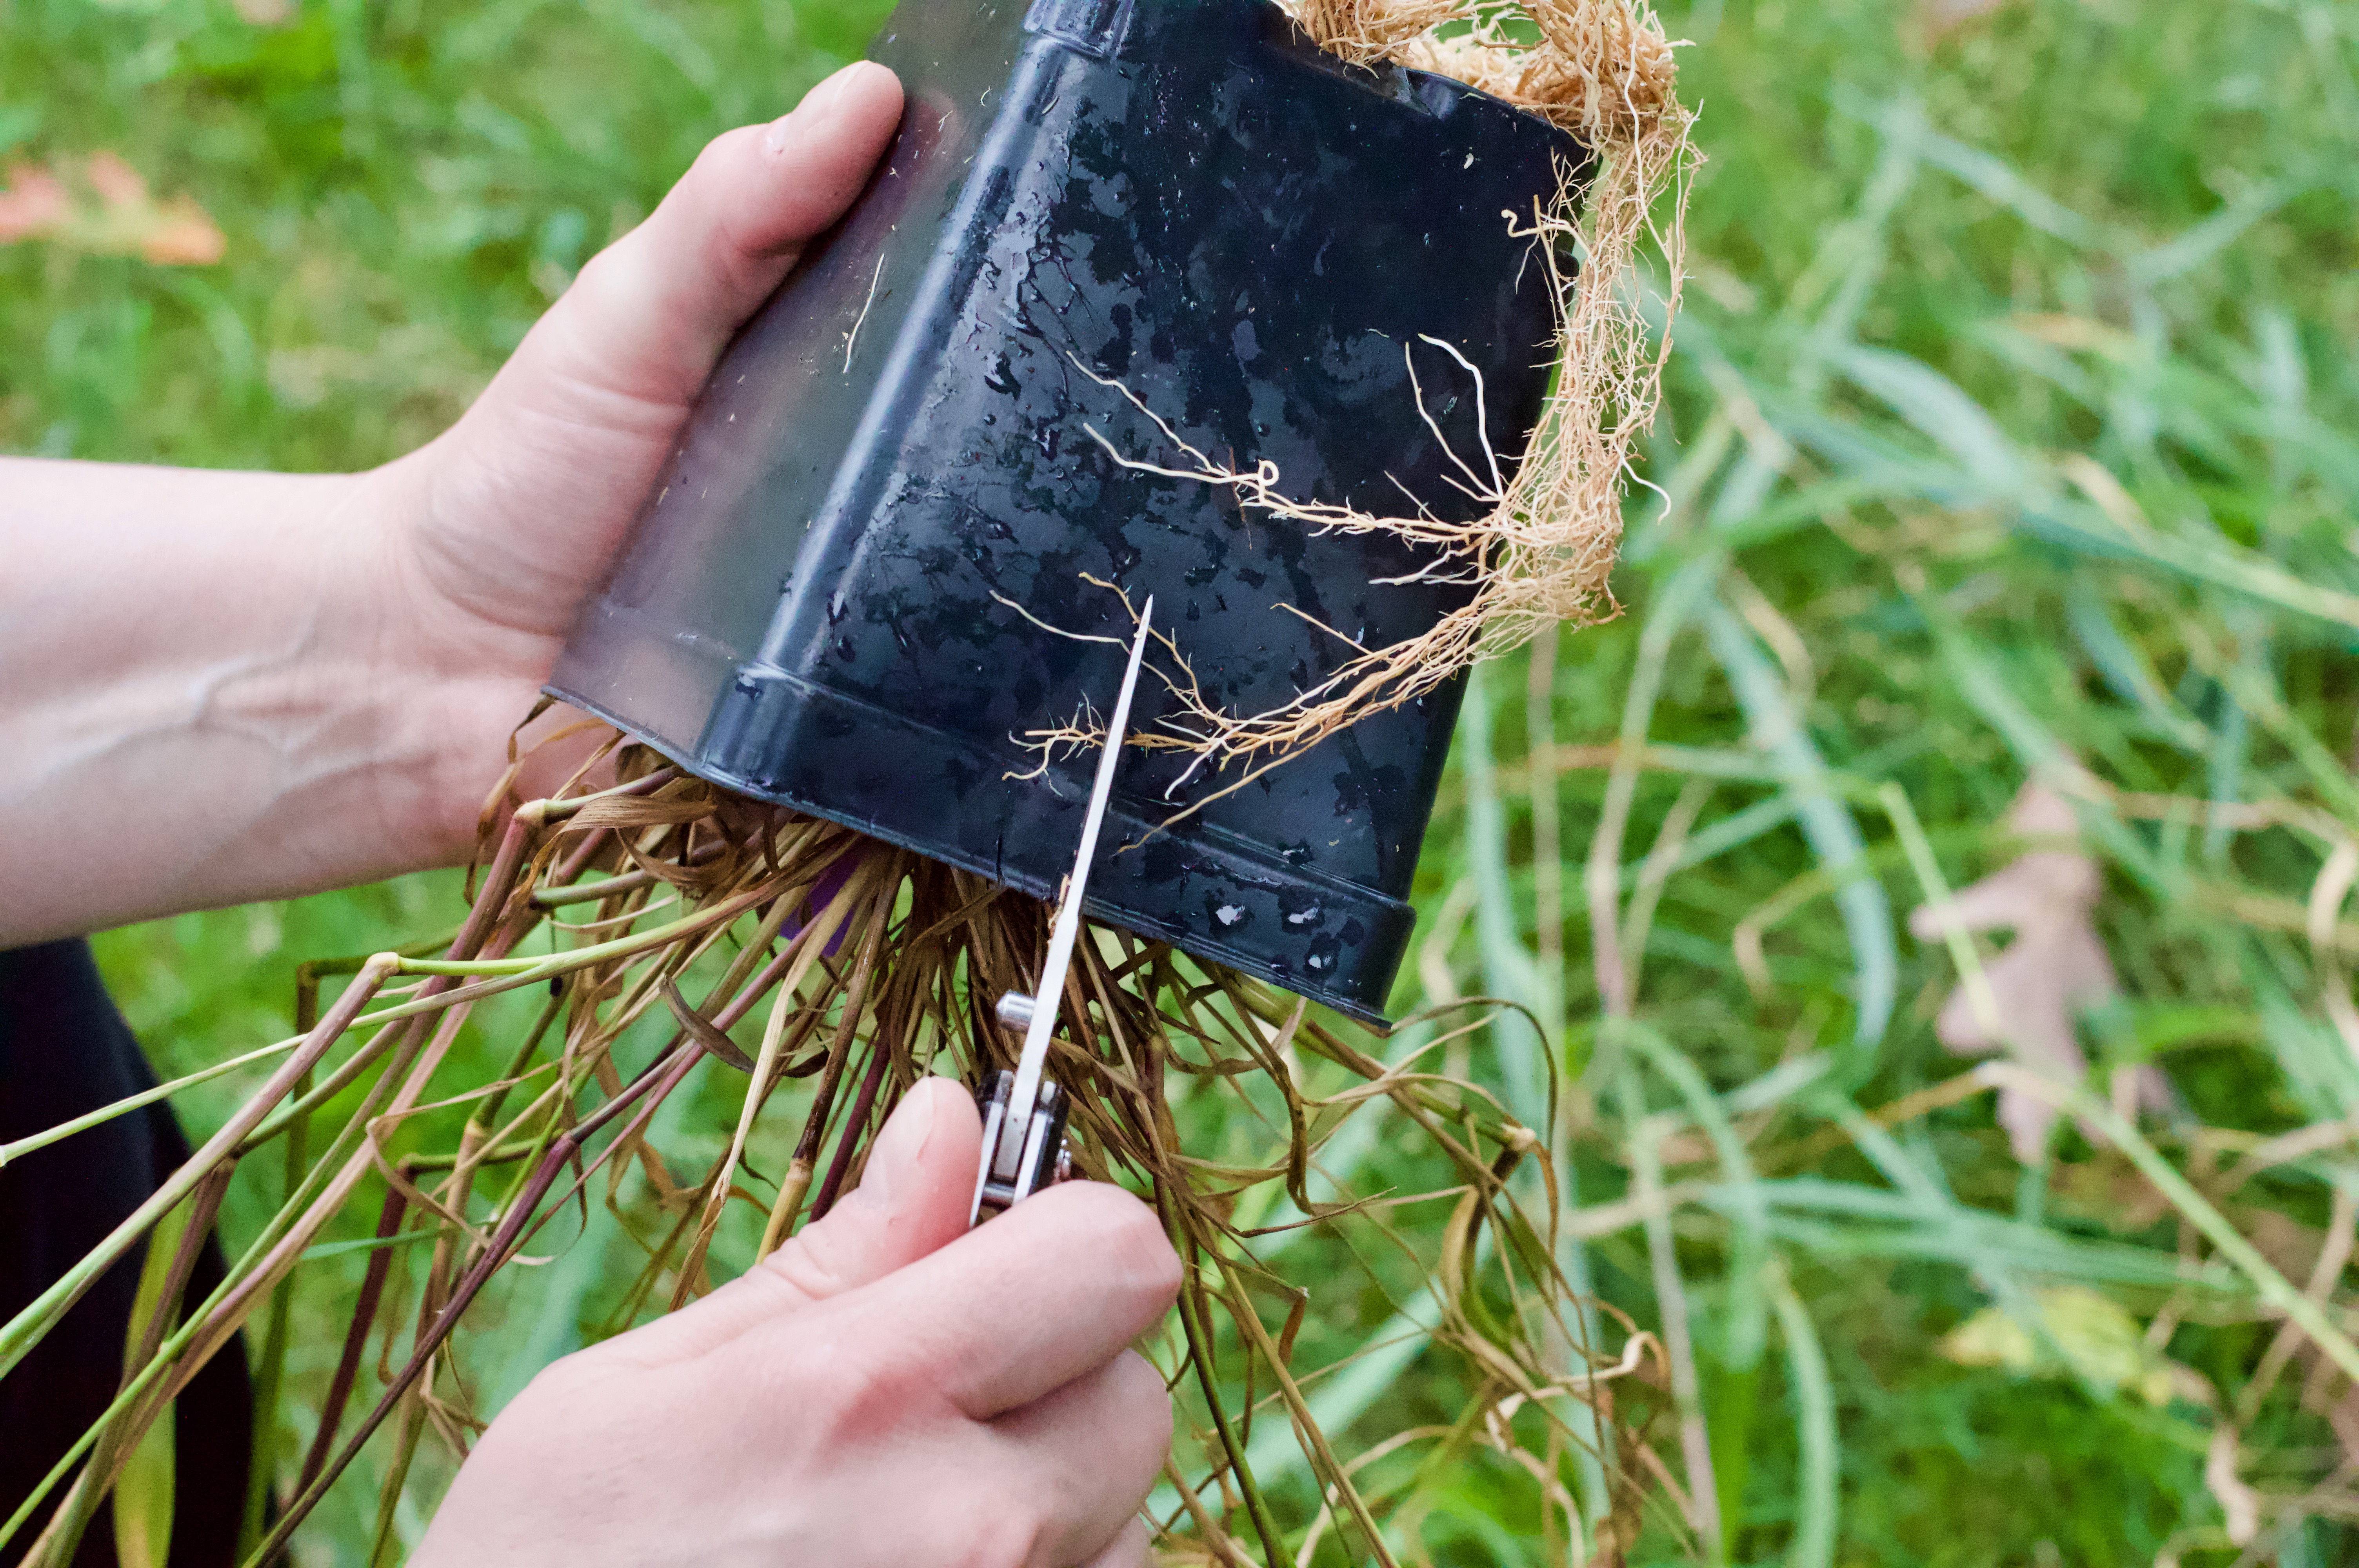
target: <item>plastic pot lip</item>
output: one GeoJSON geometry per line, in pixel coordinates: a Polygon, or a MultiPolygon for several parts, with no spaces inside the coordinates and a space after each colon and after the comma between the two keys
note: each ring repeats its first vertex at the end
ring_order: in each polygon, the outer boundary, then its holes
{"type": "MultiPolygon", "coordinates": [[[[1011,890],[1053,903],[1054,889],[1035,892],[942,840],[902,832],[885,823],[861,817],[728,773],[702,758],[644,731],[640,727],[593,700],[550,684],[543,693],[610,724],[692,777],[741,795],[829,822],[942,864],[951,865],[1011,890]]],[[[1395,1026],[1384,1007],[1362,1004],[1341,993],[1304,991],[1302,978],[1280,970],[1259,954],[1220,938],[1190,934],[1184,945],[1142,926],[1142,917],[1096,892],[1084,896],[1083,911],[1093,919],[1193,957],[1219,963],[1368,1026],[1381,1034],[1389,1034],[1395,1026]]],[[[1326,882],[1340,893],[1369,898],[1373,890],[1304,871],[1304,880],[1326,882]]],[[[1121,847],[1100,854],[1101,862],[1116,860],[1121,847]]],[[[1405,901],[1396,901],[1411,921],[1415,917],[1405,901]]]]}

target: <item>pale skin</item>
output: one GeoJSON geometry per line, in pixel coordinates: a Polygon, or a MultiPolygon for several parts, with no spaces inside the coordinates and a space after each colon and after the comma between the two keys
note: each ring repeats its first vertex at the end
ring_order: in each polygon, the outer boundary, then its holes
{"type": "Polygon", "coordinates": [[[1114,1186],[1079,1182],[1049,1190],[971,1234],[964,1229],[981,1140],[972,1100],[953,1083],[925,1081],[894,1114],[854,1195],[752,1271],[686,1311],[556,1363],[501,1415],[462,1468],[412,1568],[500,1563],[600,1568],[658,1564],[962,1568],[1087,1563],[1093,1568],[1136,1568],[1149,1562],[1147,1534],[1136,1516],[1169,1447],[1170,1408],[1159,1374],[1127,1344],[1163,1317],[1180,1284],[1180,1265],[1147,1207],[1114,1186]]]}
{"type": "MultiPolygon", "coordinates": [[[[0,459],[0,949],[172,913],[337,887],[463,859],[515,727],[548,675],[576,611],[605,569],[721,349],[861,188],[899,117],[900,86],[882,67],[858,64],[828,80],[784,119],[716,138],[647,221],[591,262],[457,425],[421,449],[365,474],[295,476],[0,459]]],[[[466,1463],[414,1562],[420,1564],[967,1565],[983,1568],[1132,1568],[1149,1560],[1137,1512],[1164,1460],[1171,1415],[1162,1381],[1128,1345],[1162,1320],[1180,1271],[1152,1211],[1115,1187],[1079,1183],[1044,1194],[971,1235],[963,1227],[981,1135],[972,1103],[955,1084],[924,1082],[893,1116],[852,1195],[747,1274],[686,1311],[555,1364],[499,1415],[466,1463]]]]}

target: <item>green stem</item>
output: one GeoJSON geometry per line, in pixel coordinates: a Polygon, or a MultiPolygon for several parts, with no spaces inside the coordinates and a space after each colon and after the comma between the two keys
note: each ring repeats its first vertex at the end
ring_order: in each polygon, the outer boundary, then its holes
{"type": "Polygon", "coordinates": [[[386,1552],[392,1543],[401,1498],[408,1472],[412,1466],[423,1427],[423,1398],[410,1400],[398,1432],[396,1454],[382,1486],[377,1517],[366,1562],[369,1568],[377,1568],[386,1562],[386,1552]]]}
{"type": "MultiPolygon", "coordinates": [[[[241,1558],[259,1539],[275,1480],[279,1429],[278,1409],[289,1338],[292,1299],[291,1278],[282,1279],[273,1291],[263,1346],[254,1379],[254,1449],[250,1458],[247,1489],[240,1524],[238,1554],[241,1558]]],[[[292,1203],[303,1184],[310,1130],[308,1118],[292,1125],[287,1143],[282,1206],[292,1203]]],[[[299,1098],[310,1087],[309,1076],[296,1086],[299,1098]]]]}
{"type": "MultiPolygon", "coordinates": [[[[1255,1479],[1245,1452],[1219,1395],[1212,1367],[1213,1337],[1201,1317],[1193,1290],[1183,1286],[1178,1297],[1179,1310],[1199,1385],[1247,1512],[1262,1544],[1267,1568],[1285,1568],[1289,1561],[1281,1545],[1283,1537],[1255,1479]]],[[[1192,1252],[1192,1240],[1180,1230],[1163,1184],[1158,1178],[1154,1186],[1155,1202],[1175,1243],[1192,1252]]]]}
{"type": "Polygon", "coordinates": [[[109,1104],[87,1114],[14,1141],[0,1145],[0,1169],[27,1155],[114,1119],[272,1056],[280,1055],[302,1044],[303,1036],[298,1035],[245,1054],[109,1104]]]}
{"type": "Polygon", "coordinates": [[[388,957],[373,960],[299,1050],[231,1120],[82,1260],[0,1329],[0,1378],[15,1368],[62,1315],[162,1217],[189,1195],[208,1173],[234,1152],[267,1112],[326,1054],[398,960],[388,957]]]}
{"type": "Polygon", "coordinates": [[[239,1146],[241,1158],[276,1140],[293,1127],[308,1124],[311,1117],[365,1073],[395,1042],[400,1032],[389,1028],[379,1030],[322,1080],[313,1081],[312,1075],[307,1074],[297,1097],[268,1118],[239,1146]]]}
{"type": "Polygon", "coordinates": [[[2335,1327],[2320,1304],[2290,1284],[2247,1240],[2129,1124],[2095,1096],[2010,1064],[1987,1061],[1973,1069],[1978,1076],[1998,1087],[2032,1095],[2099,1129],[2208,1240],[2251,1281],[2261,1299],[2290,1318],[2346,1376],[2359,1381],[2359,1346],[2335,1327]]]}

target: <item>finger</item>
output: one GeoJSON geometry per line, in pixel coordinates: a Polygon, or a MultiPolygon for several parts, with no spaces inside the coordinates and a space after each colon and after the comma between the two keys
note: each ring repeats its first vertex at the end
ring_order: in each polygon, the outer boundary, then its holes
{"type": "Polygon", "coordinates": [[[1110,1184],[1076,1181],[1040,1194],[886,1279],[838,1300],[826,1310],[851,1312],[865,1342],[892,1346],[896,1376],[928,1385],[973,1419],[986,1420],[1027,1404],[1109,1361],[1159,1321],[1177,1295],[1180,1267],[1154,1214],[1134,1196],[1110,1184]]]}
{"type": "Polygon", "coordinates": [[[1083,1561],[1104,1550],[1140,1509],[1161,1473],[1172,1433],[1171,1402],[1160,1374],[1136,1351],[1125,1350],[1110,1363],[990,1423],[995,1434],[1016,1444],[1024,1484],[1040,1489],[1032,1503],[1050,1530],[1049,1560],[1060,1563],[1083,1561]]]}
{"type": "Polygon", "coordinates": [[[467,636],[499,627],[534,640],[562,636],[673,449],[680,424],[730,338],[786,276],[804,243],[833,223],[858,193],[899,121],[901,88],[889,70],[864,62],[837,72],[781,121],[729,132],[712,143],[645,223],[592,259],[523,342],[456,427],[424,452],[390,467],[399,514],[418,518],[409,540],[433,601],[459,610],[467,636]]]}
{"type": "Polygon", "coordinates": [[[1144,1521],[1134,1515],[1111,1543],[1076,1568],[1147,1568],[1151,1562],[1151,1533],[1144,1521]]]}
{"type": "Polygon", "coordinates": [[[791,114],[767,125],[741,127],[712,141],[647,222],[591,262],[520,350],[517,362],[545,351],[551,373],[634,397],[680,406],[693,397],[728,340],[787,275],[804,243],[831,226],[857,195],[898,123],[903,98],[897,79],[885,67],[864,61],[844,68],[812,90],[791,114]]]}
{"type": "Polygon", "coordinates": [[[870,1283],[940,1249],[964,1230],[981,1149],[979,1119],[971,1095],[954,1080],[930,1076],[911,1088],[877,1136],[859,1185],[821,1218],[806,1226],[752,1270],[683,1311],[613,1342],[641,1365],[676,1362],[706,1353],[762,1324],[870,1283]]]}

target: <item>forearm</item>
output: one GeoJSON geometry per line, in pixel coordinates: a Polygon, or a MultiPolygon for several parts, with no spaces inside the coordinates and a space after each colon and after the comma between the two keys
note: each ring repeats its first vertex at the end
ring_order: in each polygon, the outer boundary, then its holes
{"type": "MultiPolygon", "coordinates": [[[[591,261],[461,422],[426,448],[364,475],[303,478],[0,460],[0,946],[147,916],[341,885],[461,858],[517,725],[669,452],[699,386],[732,335],[858,192],[900,116],[900,89],[888,71],[865,63],[838,72],[784,119],[718,136],[647,222],[591,261]]],[[[547,789],[569,759],[552,747],[519,788],[547,789]]]]}
{"type": "Polygon", "coordinates": [[[530,681],[470,681],[467,671],[428,667],[389,622],[385,516],[406,486],[398,468],[359,476],[272,475],[0,460],[0,947],[141,918],[347,883],[445,860],[464,845],[466,750],[487,789],[501,762],[496,730],[524,716],[530,681]]]}

